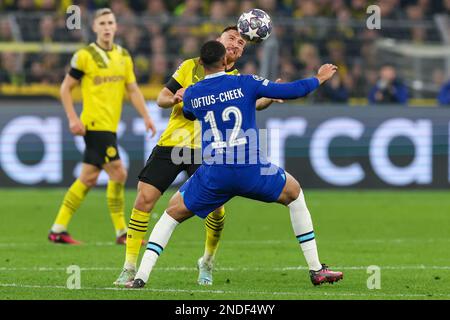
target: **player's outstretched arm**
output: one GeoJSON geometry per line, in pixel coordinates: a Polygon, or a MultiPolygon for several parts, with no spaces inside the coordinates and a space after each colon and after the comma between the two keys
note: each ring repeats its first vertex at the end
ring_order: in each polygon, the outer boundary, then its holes
{"type": "Polygon", "coordinates": [[[78,80],[67,74],[64,79],[61,85],[60,89],[60,93],[61,99],[67,118],[69,122],[69,129],[73,135],[79,135],[84,136],[86,132],[85,128],[83,124],[78,116],[74,107],[73,99],[71,93],[73,89],[79,84],[79,80],[78,80]]]}
{"type": "Polygon", "coordinates": [[[142,93],[139,88],[136,82],[127,84],[127,91],[130,99],[133,105],[138,112],[142,116],[147,131],[150,130],[152,131],[152,138],[156,133],[156,128],[152,120],[147,111],[145,100],[142,93]]]}
{"type": "MultiPolygon", "coordinates": [[[[263,110],[267,108],[274,102],[282,103],[285,102],[281,99],[276,99],[266,98],[265,97],[258,99],[256,102],[256,110],[259,111],[263,110]]],[[[279,83],[283,80],[279,78],[275,81],[275,83],[279,83]]]]}
{"type": "Polygon", "coordinates": [[[313,77],[286,83],[276,83],[266,80],[262,81],[258,81],[258,86],[256,90],[256,94],[257,98],[264,97],[275,99],[295,99],[303,97],[315,90],[323,83],[329,79],[335,74],[337,67],[331,64],[325,64],[319,68],[317,75],[313,77]]]}

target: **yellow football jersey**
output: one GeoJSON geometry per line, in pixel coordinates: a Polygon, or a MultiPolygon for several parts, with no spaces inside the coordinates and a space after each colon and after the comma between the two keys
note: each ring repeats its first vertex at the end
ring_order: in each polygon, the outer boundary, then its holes
{"type": "MultiPolygon", "coordinates": [[[[181,102],[173,107],[167,127],[161,136],[158,142],[158,146],[176,146],[194,148],[201,148],[200,131],[201,133],[199,122],[186,119],[183,115],[182,109],[183,103],[181,102]]],[[[176,80],[181,87],[186,88],[199,81],[204,79],[204,68],[199,62],[199,57],[186,60],[181,64],[173,75],[172,78],[176,80]]],[[[239,74],[237,69],[227,71],[228,74],[235,75],[239,74]]]]}
{"type": "Polygon", "coordinates": [[[81,81],[81,87],[83,102],[83,110],[81,115],[81,119],[87,130],[98,131],[107,131],[116,132],[121,117],[123,98],[126,89],[126,85],[136,82],[132,59],[127,50],[118,45],[113,44],[113,49],[109,50],[104,50],[95,43],[91,43],[90,45],[79,50],[75,53],[71,61],[71,68],[80,73],[81,81]]]}

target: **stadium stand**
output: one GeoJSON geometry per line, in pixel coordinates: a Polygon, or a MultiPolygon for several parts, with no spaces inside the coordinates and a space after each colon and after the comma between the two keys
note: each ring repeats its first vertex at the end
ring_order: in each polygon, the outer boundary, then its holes
{"type": "MultiPolygon", "coordinates": [[[[378,45],[379,41],[388,39],[396,43],[408,43],[410,50],[414,50],[414,46],[443,45],[445,38],[435,19],[437,14],[447,16],[450,12],[450,1],[434,1],[420,0],[414,1],[386,0],[376,1],[381,10],[382,30],[371,30],[366,27],[366,8],[374,1],[360,0],[285,0],[281,1],[269,0],[238,1],[234,0],[140,1],[102,0],[25,0],[15,1],[0,1],[0,96],[43,95],[58,96],[58,85],[62,81],[73,51],[94,39],[89,24],[92,12],[98,8],[108,6],[116,13],[120,27],[115,41],[127,48],[134,58],[137,79],[147,99],[153,99],[183,59],[197,55],[201,45],[205,40],[212,39],[227,25],[235,23],[240,13],[250,8],[261,8],[270,14],[276,28],[272,36],[277,39],[279,56],[277,69],[279,77],[286,81],[301,77],[308,77],[322,62],[330,62],[339,66],[339,75],[322,90],[308,99],[307,103],[345,103],[353,105],[366,105],[370,90],[376,85],[380,67],[387,62],[398,65],[398,75],[408,87],[410,94],[409,105],[438,105],[436,98],[442,85],[448,80],[449,68],[448,58],[423,60],[427,57],[415,57],[410,61],[400,54],[392,61],[392,53],[383,46],[378,45]],[[75,4],[81,8],[82,30],[67,30],[65,8],[75,4]],[[428,77],[417,79],[421,63],[426,65],[428,77]]],[[[238,67],[245,73],[259,73],[261,58],[264,45],[249,45],[238,67]]]]}

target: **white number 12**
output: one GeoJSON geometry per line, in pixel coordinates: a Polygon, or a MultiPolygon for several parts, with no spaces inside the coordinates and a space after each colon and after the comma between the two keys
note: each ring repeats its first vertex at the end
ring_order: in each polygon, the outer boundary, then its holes
{"type": "MultiPolygon", "coordinates": [[[[231,106],[224,109],[222,113],[222,121],[231,121],[230,115],[233,114],[235,118],[235,124],[231,133],[229,143],[228,141],[228,146],[232,147],[245,144],[247,143],[247,139],[245,137],[237,139],[237,137],[241,129],[242,123],[242,113],[236,106],[231,106]]],[[[221,140],[221,136],[217,126],[213,111],[208,111],[204,118],[206,122],[210,123],[213,136],[214,136],[214,141],[212,144],[212,148],[223,148],[227,147],[227,142],[221,140]]]]}

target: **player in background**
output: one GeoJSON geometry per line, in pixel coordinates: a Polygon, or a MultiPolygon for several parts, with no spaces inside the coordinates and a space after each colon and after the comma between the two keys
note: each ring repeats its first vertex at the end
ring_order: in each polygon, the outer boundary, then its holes
{"type": "Polygon", "coordinates": [[[69,123],[70,130],[73,135],[83,136],[86,146],[80,175],[71,186],[67,192],[48,236],[49,240],[56,243],[79,244],[80,242],[72,238],[67,231],[68,224],[91,188],[95,185],[102,170],[105,170],[109,177],[106,194],[107,203],[116,234],[116,243],[125,244],[127,230],[124,214],[124,186],[127,176],[127,172],[118,154],[116,132],[120,120],[124,93],[127,92],[132,103],[143,119],[147,130],[151,130],[154,136],[156,130],[152,120],[148,114],[144,98],[137,84],[133,69],[133,62],[127,50],[113,43],[117,27],[115,16],[109,8],[96,10],[92,27],[97,37],[95,42],[77,51],[71,61],[71,68],[61,85],[61,98],[69,123]],[[74,87],[81,84],[83,103],[83,110],[80,118],[76,113],[71,93],[74,87]]]}
{"type": "Polygon", "coordinates": [[[331,271],[325,264],[320,264],[311,217],[298,181],[282,169],[268,162],[259,148],[259,136],[256,124],[255,103],[260,96],[281,99],[292,99],[305,96],[334,75],[337,67],[330,64],[322,65],[315,77],[283,84],[278,84],[256,76],[231,76],[224,73],[227,64],[225,47],[219,41],[209,41],[202,46],[200,60],[205,70],[205,79],[188,88],[184,95],[183,114],[190,120],[198,119],[202,123],[203,164],[170,200],[169,205],[153,229],[144,255],[134,281],[130,281],[125,287],[142,288],[148,280],[151,271],[177,225],[195,214],[204,219],[214,209],[222,206],[235,195],[266,202],[278,202],[288,207],[294,232],[302,250],[309,268],[311,282],[316,285],[326,282],[333,283],[343,278],[342,272],[331,271]]]}
{"type": "MultiPolygon", "coordinates": [[[[168,125],[151,154],[145,166],[139,176],[138,191],[128,228],[128,235],[124,268],[114,284],[118,286],[123,286],[134,277],[141,243],[147,231],[151,211],[158,200],[161,196],[173,182],[180,172],[185,171],[190,177],[201,164],[201,157],[195,162],[195,153],[200,151],[201,143],[199,135],[199,129],[195,130],[194,122],[190,121],[183,116],[182,109],[182,102],[184,90],[191,85],[203,79],[205,72],[203,67],[199,62],[199,57],[183,61],[172,77],[158,95],[157,104],[162,108],[172,108],[168,125]],[[184,164],[175,163],[172,158],[173,152],[187,156],[191,159],[190,164],[184,164]]],[[[206,238],[204,254],[196,263],[199,270],[198,283],[202,285],[211,285],[213,281],[212,273],[214,258],[224,225],[225,211],[223,207],[218,207],[205,219],[206,238]]],[[[228,74],[235,75],[239,73],[235,66],[236,61],[242,56],[246,42],[240,35],[236,26],[229,26],[223,30],[218,40],[226,47],[227,65],[224,71],[228,74]]],[[[257,109],[265,109],[272,103],[272,99],[262,98],[257,101],[257,109]]]]}

